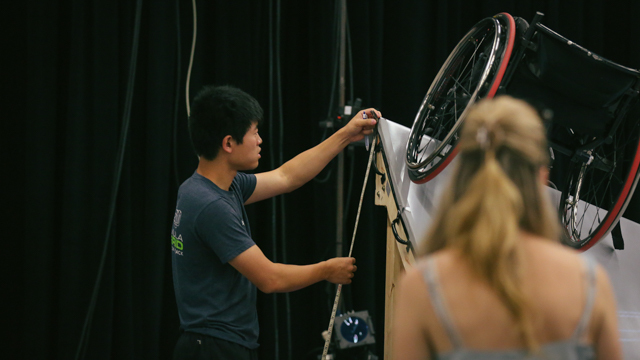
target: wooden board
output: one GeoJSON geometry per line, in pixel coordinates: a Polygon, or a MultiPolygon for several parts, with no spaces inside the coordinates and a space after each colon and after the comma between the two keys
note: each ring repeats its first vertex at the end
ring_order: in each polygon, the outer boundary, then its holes
{"type": "MultiPolygon", "coordinates": [[[[376,162],[378,169],[383,175],[376,174],[375,179],[376,186],[375,197],[375,204],[379,206],[385,206],[387,210],[387,230],[386,253],[385,307],[384,355],[384,359],[391,359],[393,351],[392,332],[393,334],[393,322],[395,302],[395,293],[396,283],[406,268],[410,268],[415,262],[414,254],[407,246],[402,244],[396,240],[392,228],[392,223],[398,215],[398,211],[393,191],[389,191],[389,186],[385,183],[390,180],[386,173],[385,163],[382,152],[376,153],[376,162]]],[[[401,239],[407,239],[403,226],[400,224],[395,228],[401,239]]]]}

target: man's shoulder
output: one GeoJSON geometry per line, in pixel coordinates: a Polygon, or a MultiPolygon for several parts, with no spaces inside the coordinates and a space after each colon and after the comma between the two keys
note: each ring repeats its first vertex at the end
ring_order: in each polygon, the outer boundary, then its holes
{"type": "Polygon", "coordinates": [[[198,204],[202,206],[205,206],[210,203],[220,200],[224,194],[219,189],[214,186],[212,186],[202,179],[198,177],[192,176],[181,185],[178,192],[178,202],[187,202],[195,205],[198,204]]]}
{"type": "Polygon", "coordinates": [[[255,189],[257,182],[256,176],[254,174],[250,174],[238,172],[234,178],[231,185],[230,190],[238,193],[243,200],[242,202],[246,201],[251,195],[255,189]]]}
{"type": "Polygon", "coordinates": [[[240,186],[255,185],[256,180],[256,176],[254,174],[250,174],[242,172],[237,172],[237,173],[233,180],[232,184],[234,183],[240,186]]]}

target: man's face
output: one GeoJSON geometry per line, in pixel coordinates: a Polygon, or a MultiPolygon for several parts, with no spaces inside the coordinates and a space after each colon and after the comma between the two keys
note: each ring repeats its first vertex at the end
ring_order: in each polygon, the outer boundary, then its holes
{"type": "Polygon", "coordinates": [[[232,162],[237,170],[252,170],[258,167],[260,157],[260,152],[261,150],[260,145],[263,141],[258,133],[257,123],[253,123],[250,128],[244,136],[242,144],[237,144],[233,152],[232,162]]]}

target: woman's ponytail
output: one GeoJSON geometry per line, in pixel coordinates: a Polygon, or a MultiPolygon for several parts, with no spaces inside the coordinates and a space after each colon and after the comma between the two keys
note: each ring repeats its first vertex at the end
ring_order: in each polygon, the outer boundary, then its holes
{"type": "Polygon", "coordinates": [[[528,302],[521,286],[523,256],[520,244],[520,231],[525,231],[550,238],[557,238],[558,224],[549,207],[539,176],[540,169],[547,166],[546,141],[544,128],[536,112],[524,102],[507,97],[501,97],[491,100],[483,100],[469,113],[461,133],[459,162],[452,176],[451,185],[442,197],[440,207],[423,248],[423,254],[429,254],[444,248],[454,248],[467,260],[473,271],[487,281],[501,299],[516,322],[527,348],[533,352],[537,349],[528,302]]]}

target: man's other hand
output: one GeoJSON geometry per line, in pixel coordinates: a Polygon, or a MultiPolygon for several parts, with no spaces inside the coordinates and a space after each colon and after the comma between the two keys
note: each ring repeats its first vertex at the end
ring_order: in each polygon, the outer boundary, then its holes
{"type": "Polygon", "coordinates": [[[351,257],[340,257],[336,258],[333,258],[326,261],[326,280],[332,283],[337,284],[350,284],[355,272],[357,268],[355,264],[355,258],[351,257]]]}

